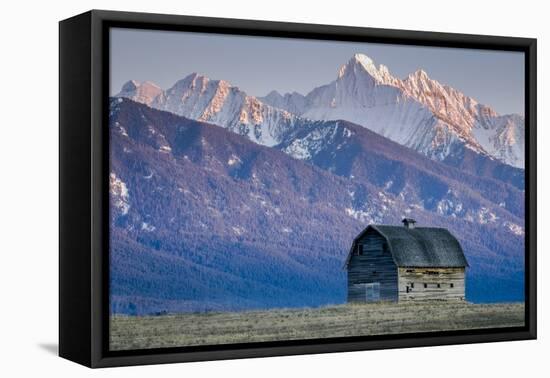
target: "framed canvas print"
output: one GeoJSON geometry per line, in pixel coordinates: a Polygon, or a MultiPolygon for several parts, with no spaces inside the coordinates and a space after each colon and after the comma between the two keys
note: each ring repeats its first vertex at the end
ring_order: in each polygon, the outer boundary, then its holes
{"type": "Polygon", "coordinates": [[[92,11],[60,22],[60,355],[88,366],[97,367],[528,339],[536,338],[536,183],[535,179],[536,41],[532,39],[252,21],[103,11],[92,11]]]}

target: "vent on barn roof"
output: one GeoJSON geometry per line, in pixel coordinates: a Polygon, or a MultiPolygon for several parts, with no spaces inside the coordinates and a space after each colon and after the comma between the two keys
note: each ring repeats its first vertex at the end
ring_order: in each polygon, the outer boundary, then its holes
{"type": "Polygon", "coordinates": [[[404,218],[402,221],[405,227],[409,229],[413,229],[415,226],[416,221],[414,219],[410,218],[404,218]]]}

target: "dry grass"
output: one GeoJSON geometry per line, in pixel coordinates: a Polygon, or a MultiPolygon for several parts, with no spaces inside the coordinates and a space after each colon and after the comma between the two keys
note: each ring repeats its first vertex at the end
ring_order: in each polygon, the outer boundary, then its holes
{"type": "Polygon", "coordinates": [[[132,317],[116,315],[111,318],[110,345],[112,350],[121,350],[253,342],[367,335],[471,329],[524,326],[524,303],[504,304],[471,304],[463,302],[424,302],[422,303],[398,303],[352,304],[326,307],[315,309],[281,309],[265,311],[196,314],[132,317]]]}

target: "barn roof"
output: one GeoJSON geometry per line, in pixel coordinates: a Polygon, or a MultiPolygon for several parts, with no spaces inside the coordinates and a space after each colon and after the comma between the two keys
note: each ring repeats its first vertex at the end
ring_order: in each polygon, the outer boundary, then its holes
{"type": "Polygon", "coordinates": [[[388,244],[388,248],[397,266],[404,267],[467,267],[468,265],[461,246],[457,239],[446,229],[442,228],[424,227],[409,228],[400,226],[376,225],[369,225],[366,229],[361,232],[354,240],[346,261],[346,267],[358,241],[371,229],[375,230],[385,238],[388,244]]]}

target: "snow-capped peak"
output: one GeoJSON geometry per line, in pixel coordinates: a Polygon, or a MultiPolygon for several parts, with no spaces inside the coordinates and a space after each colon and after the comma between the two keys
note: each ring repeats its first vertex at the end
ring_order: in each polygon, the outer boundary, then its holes
{"type": "Polygon", "coordinates": [[[422,69],[419,69],[414,72],[409,74],[404,80],[400,80],[398,86],[410,95],[418,99],[428,96],[430,96],[433,92],[437,92],[438,95],[446,91],[446,87],[441,84],[435,80],[431,79],[427,73],[427,72],[422,69]]]}
{"type": "Polygon", "coordinates": [[[165,92],[165,95],[170,96],[176,96],[183,95],[187,91],[197,91],[201,92],[201,93],[214,88],[223,88],[227,89],[232,87],[230,83],[224,80],[213,80],[206,76],[195,72],[188,75],[182,79],[177,81],[174,85],[165,92]]]}
{"type": "Polygon", "coordinates": [[[305,96],[295,91],[290,93],[280,94],[277,90],[273,90],[264,97],[260,97],[259,100],[266,104],[273,106],[273,107],[286,110],[293,114],[300,115],[303,113],[307,105],[307,102],[305,96]]]}
{"type": "MultiPolygon", "coordinates": [[[[195,72],[179,80],[168,89],[164,91],[151,83],[146,85],[133,81],[127,83],[123,91],[116,96],[121,97],[126,97],[138,102],[144,103],[154,108],[177,114],[189,118],[219,125],[244,136],[255,142],[263,145],[272,146],[279,143],[285,132],[297,122],[297,117],[286,110],[269,105],[256,98],[247,94],[237,87],[224,80],[214,80],[204,75],[195,72]],[[144,96],[140,91],[155,87],[155,96],[144,96]]],[[[305,97],[297,93],[283,95],[281,100],[301,106],[305,103],[305,97]]]]}
{"type": "Polygon", "coordinates": [[[371,75],[373,78],[377,78],[379,75],[376,66],[371,58],[366,55],[357,53],[345,64],[340,68],[338,74],[338,78],[340,79],[347,75],[355,75],[364,71],[371,75]]]}
{"type": "Polygon", "coordinates": [[[338,74],[338,80],[344,80],[347,78],[354,80],[359,80],[365,82],[365,77],[370,78],[366,82],[371,85],[379,84],[396,86],[399,80],[392,75],[387,67],[381,64],[377,66],[375,62],[368,56],[357,52],[347,63],[340,67],[338,74]]]}
{"type": "MultiPolygon", "coordinates": [[[[487,128],[486,124],[492,124],[491,120],[499,115],[492,108],[478,103],[476,100],[449,86],[442,84],[435,80],[431,79],[425,71],[420,69],[411,74],[404,80],[399,85],[405,93],[429,108],[432,113],[439,119],[446,123],[460,138],[468,142],[473,149],[489,152],[494,150],[494,147],[490,146],[477,136],[481,134],[475,132],[475,129],[480,127],[487,128]]],[[[516,158],[513,163],[518,163],[516,158]]]]}
{"type": "Polygon", "coordinates": [[[419,69],[414,72],[408,75],[408,78],[412,79],[421,80],[428,80],[429,78],[427,72],[422,69],[419,69]]]}
{"type": "Polygon", "coordinates": [[[360,53],[355,53],[352,59],[353,60],[359,63],[368,71],[372,70],[377,71],[376,66],[373,60],[368,56],[364,54],[360,53]]]}
{"type": "Polygon", "coordinates": [[[146,81],[142,83],[135,80],[130,80],[123,85],[119,94],[116,95],[116,97],[123,97],[128,98],[132,100],[150,105],[155,99],[158,96],[162,93],[162,89],[157,85],[150,81],[146,81]]]}
{"type": "Polygon", "coordinates": [[[307,104],[302,116],[317,120],[328,120],[343,119],[360,124],[380,134],[436,159],[445,159],[452,150],[451,146],[460,144],[480,153],[488,154],[516,167],[523,167],[522,149],[514,144],[521,144],[519,135],[524,128],[521,118],[510,118],[502,119],[492,108],[480,104],[474,99],[451,87],[430,78],[425,70],[419,69],[402,80],[393,76],[386,66],[378,65],[366,54],[354,54],[350,60],[339,69],[337,79],[332,83],[316,88],[306,96],[307,104]]]}

